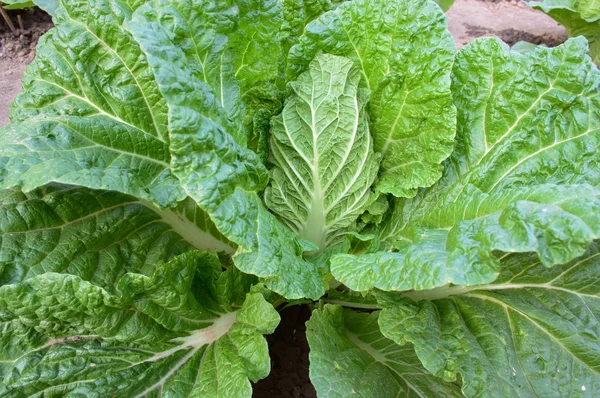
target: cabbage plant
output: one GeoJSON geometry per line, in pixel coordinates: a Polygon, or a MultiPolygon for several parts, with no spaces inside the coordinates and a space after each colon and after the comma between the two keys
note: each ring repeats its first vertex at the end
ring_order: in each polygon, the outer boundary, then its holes
{"type": "Polygon", "coordinates": [[[41,39],[36,58],[23,77],[23,90],[10,109],[11,123],[0,132],[0,396],[13,397],[251,397],[252,383],[267,376],[271,367],[265,336],[278,327],[280,306],[310,302],[314,311],[306,326],[310,350],[310,377],[320,397],[597,396],[600,392],[600,249],[595,241],[600,235],[600,73],[590,59],[585,38],[572,39],[554,49],[538,47],[522,55],[495,38],[478,39],[457,52],[441,8],[430,0],[282,0],[62,0],[54,14],[56,27],[41,39]]]}

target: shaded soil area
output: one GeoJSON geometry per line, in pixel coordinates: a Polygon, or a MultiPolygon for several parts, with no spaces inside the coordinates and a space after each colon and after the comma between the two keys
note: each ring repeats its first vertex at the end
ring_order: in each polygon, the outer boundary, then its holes
{"type": "Polygon", "coordinates": [[[45,33],[53,26],[50,16],[44,12],[36,8],[22,11],[6,11],[17,31],[12,31],[2,18],[0,21],[0,60],[5,61],[11,61],[14,63],[29,63],[33,59],[35,52],[35,48],[40,37],[45,33]],[[19,15],[23,24],[19,24],[19,15]]]}
{"type": "Polygon", "coordinates": [[[271,375],[255,384],[253,398],[316,398],[316,393],[310,381],[308,374],[309,360],[308,355],[309,349],[306,337],[306,328],[305,323],[310,317],[311,312],[308,306],[302,305],[288,308],[280,312],[281,322],[275,333],[267,337],[271,358],[271,375]]]}

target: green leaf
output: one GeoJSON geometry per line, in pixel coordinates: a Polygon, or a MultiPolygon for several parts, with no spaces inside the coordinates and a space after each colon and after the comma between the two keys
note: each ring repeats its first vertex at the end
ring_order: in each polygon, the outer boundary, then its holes
{"type": "Polygon", "coordinates": [[[218,251],[231,254],[236,250],[214,227],[194,202],[187,200],[177,208],[161,211],[150,203],[133,197],[113,192],[96,191],[72,186],[51,185],[26,194],[16,190],[0,191],[0,234],[2,238],[0,249],[0,284],[16,283],[46,272],[67,273],[101,285],[116,283],[125,272],[145,273],[157,263],[169,261],[175,256],[195,248],[218,251]]]}
{"type": "Polygon", "coordinates": [[[333,276],[354,290],[365,290],[375,287],[385,290],[429,289],[449,283],[471,285],[493,282],[500,269],[494,250],[509,252],[537,252],[543,264],[548,267],[567,262],[584,253],[591,241],[600,236],[600,174],[597,151],[600,132],[598,88],[600,73],[586,55],[587,47],[584,39],[574,39],[555,49],[538,48],[526,54],[511,52],[498,39],[482,39],[464,48],[457,57],[454,69],[454,93],[459,115],[456,150],[446,163],[444,177],[433,187],[422,191],[413,199],[397,200],[378,237],[389,250],[360,256],[342,255],[334,256],[331,265],[333,276]]]}
{"type": "Polygon", "coordinates": [[[167,108],[145,59],[136,43],[122,25],[132,12],[129,4],[117,0],[68,1],[56,11],[55,19],[57,27],[44,36],[37,49],[37,57],[24,76],[24,91],[16,100],[10,112],[12,124],[2,129],[0,135],[0,188],[20,186],[27,190],[53,182],[82,185],[95,189],[115,190],[150,200],[166,207],[186,197],[169,169],[170,155],[168,149],[167,108]]]}
{"type": "Polygon", "coordinates": [[[275,166],[272,170],[271,185],[265,193],[265,203],[287,226],[301,237],[314,243],[322,250],[337,243],[352,229],[357,218],[377,198],[370,188],[376,178],[379,162],[373,151],[367,116],[364,110],[368,97],[366,92],[358,87],[362,75],[349,59],[328,55],[320,55],[313,60],[309,70],[290,86],[294,93],[287,101],[282,114],[273,119],[271,135],[271,158],[275,166]]]}
{"type": "Polygon", "coordinates": [[[234,259],[237,268],[245,272],[264,278],[267,287],[288,298],[319,297],[325,292],[325,281],[318,267],[302,259],[302,251],[314,249],[314,245],[300,240],[284,226],[265,208],[257,194],[267,184],[267,173],[258,156],[250,150],[239,145],[228,132],[226,116],[207,84],[195,78],[187,63],[185,54],[170,41],[168,32],[161,26],[154,9],[145,6],[138,9],[128,27],[145,51],[161,91],[168,104],[170,138],[171,166],[174,173],[180,180],[185,192],[207,212],[221,233],[239,246],[234,259]]]}
{"type": "Polygon", "coordinates": [[[600,2],[596,0],[545,0],[541,1],[530,1],[526,3],[533,8],[544,12],[561,24],[566,28],[570,37],[584,36],[590,41],[590,54],[593,60],[596,64],[600,64],[600,2]]]}
{"type": "Polygon", "coordinates": [[[324,13],[332,10],[343,4],[345,0],[315,0],[311,1],[295,0],[282,0],[284,22],[281,28],[282,37],[286,55],[293,44],[295,44],[304,31],[306,25],[322,15],[324,13]]]}
{"type": "Polygon", "coordinates": [[[149,2],[145,9],[151,8],[155,20],[168,33],[169,41],[182,51],[187,61],[187,65],[197,79],[209,85],[214,96],[227,115],[227,119],[220,120],[239,145],[246,146],[249,131],[244,131],[244,117],[252,118],[255,106],[256,90],[268,81],[275,80],[282,57],[278,34],[282,18],[280,3],[275,1],[257,0],[250,0],[239,2],[206,0],[193,2],[182,0],[156,0],[149,2]],[[250,107],[246,110],[245,101],[250,102],[250,107]],[[241,98],[247,95],[251,98],[241,98]]]}
{"type": "Polygon", "coordinates": [[[429,1],[409,0],[400,2],[356,0],[343,4],[308,24],[298,44],[291,49],[288,61],[288,78],[294,78],[307,69],[311,60],[320,52],[347,57],[353,60],[364,76],[363,84],[373,92],[369,108],[375,151],[383,154],[378,191],[404,197],[415,196],[417,188],[430,186],[441,177],[442,169],[441,162],[449,156],[452,151],[456,120],[456,114],[450,90],[450,76],[455,48],[454,40],[448,31],[446,19],[439,7],[429,1]]]}
{"type": "Polygon", "coordinates": [[[58,9],[58,4],[59,0],[34,0],[35,5],[42,9],[52,16],[55,14],[57,7],[58,9]]]}
{"type": "Polygon", "coordinates": [[[501,276],[493,284],[475,287],[454,286],[407,294],[418,302],[392,295],[380,296],[380,303],[384,308],[379,318],[379,324],[384,335],[399,344],[412,343],[420,360],[430,372],[449,381],[462,380],[462,389],[465,396],[516,397],[562,396],[597,396],[600,379],[600,322],[600,286],[592,276],[600,272],[599,247],[596,242],[583,256],[565,265],[548,269],[533,254],[510,254],[503,258],[501,276]]]}
{"type": "Polygon", "coordinates": [[[455,0],[434,0],[440,7],[444,12],[448,11],[451,6],[453,5],[454,1],[455,0]]]}
{"type": "Polygon", "coordinates": [[[600,1],[596,0],[579,0],[579,10],[583,18],[587,20],[600,20],[600,1]]]}
{"type": "MultiPolygon", "coordinates": [[[[169,395],[251,397],[251,382],[267,376],[270,368],[267,344],[261,335],[273,332],[279,321],[279,315],[259,292],[249,292],[254,279],[232,268],[223,273],[217,255],[196,251],[182,254],[165,263],[157,259],[140,269],[122,268],[109,261],[99,261],[94,268],[96,278],[88,277],[84,272],[58,273],[29,267],[28,277],[0,287],[0,322],[3,342],[11,342],[0,346],[0,395],[19,396],[53,395],[72,396],[110,396],[118,392],[127,396],[164,394],[169,395]]],[[[104,232],[104,224],[98,224],[95,233],[104,232]]],[[[71,262],[74,268],[79,257],[75,257],[71,262]]]]}
{"type": "Polygon", "coordinates": [[[281,1],[275,0],[242,0],[236,2],[239,12],[239,26],[235,33],[230,36],[229,47],[233,54],[234,60],[235,76],[245,91],[263,82],[274,80],[278,77],[280,65],[283,55],[279,33],[283,21],[282,6],[281,1]]]}
{"type": "Polygon", "coordinates": [[[29,0],[24,1],[22,0],[2,0],[0,5],[3,8],[7,10],[19,10],[28,8],[33,7],[36,5],[33,1],[29,0]]]}
{"type": "Polygon", "coordinates": [[[461,397],[458,386],[439,380],[424,370],[410,345],[399,346],[382,335],[377,322],[379,313],[356,313],[350,310],[343,310],[341,306],[327,305],[320,309],[314,310],[311,318],[307,323],[307,336],[310,346],[310,378],[320,397],[345,397],[350,396],[379,397],[417,396],[433,397],[437,396],[454,397],[461,397]]]}

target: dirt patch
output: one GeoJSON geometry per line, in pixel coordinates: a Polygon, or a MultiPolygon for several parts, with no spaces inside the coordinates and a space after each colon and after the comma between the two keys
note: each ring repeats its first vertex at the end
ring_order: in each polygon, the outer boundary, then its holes
{"type": "Polygon", "coordinates": [[[11,18],[15,27],[17,28],[16,32],[11,31],[3,19],[0,22],[0,59],[4,61],[12,61],[16,63],[29,63],[33,59],[35,52],[35,48],[40,37],[52,27],[51,19],[49,15],[38,9],[7,12],[11,18]],[[17,16],[21,16],[23,30],[19,26],[17,16]]]}
{"type": "Polygon", "coordinates": [[[447,13],[450,31],[453,35],[459,48],[476,38],[486,36],[495,36],[499,37],[510,45],[514,44],[519,41],[526,41],[536,44],[542,44],[552,47],[560,44],[567,39],[567,34],[565,29],[551,18],[541,12],[534,10],[517,0],[457,0],[447,13]]]}
{"type": "Polygon", "coordinates": [[[19,11],[7,11],[17,31],[12,32],[4,20],[0,18],[0,127],[9,123],[8,115],[10,104],[21,90],[21,78],[27,64],[31,62],[35,55],[35,48],[40,37],[52,27],[51,17],[40,9],[19,11]],[[23,30],[19,27],[17,15],[21,16],[23,30]]]}
{"type": "Polygon", "coordinates": [[[3,126],[9,123],[8,113],[10,105],[14,98],[21,89],[21,77],[26,66],[24,63],[16,63],[12,61],[6,61],[0,58],[0,126],[3,126]]]}
{"type": "Polygon", "coordinates": [[[549,47],[553,47],[559,45],[566,39],[553,33],[547,33],[540,35],[533,34],[527,31],[520,30],[511,28],[499,30],[492,30],[484,27],[465,24],[468,35],[473,37],[494,36],[498,37],[511,46],[521,41],[529,42],[538,45],[544,45],[549,47]]]}
{"type": "Polygon", "coordinates": [[[274,334],[267,336],[270,352],[272,369],[270,375],[254,385],[253,398],[273,398],[277,397],[296,398],[316,398],[316,392],[310,381],[308,374],[309,362],[308,354],[309,350],[306,334],[305,322],[310,318],[311,312],[307,305],[290,307],[281,312],[281,322],[274,334]]]}

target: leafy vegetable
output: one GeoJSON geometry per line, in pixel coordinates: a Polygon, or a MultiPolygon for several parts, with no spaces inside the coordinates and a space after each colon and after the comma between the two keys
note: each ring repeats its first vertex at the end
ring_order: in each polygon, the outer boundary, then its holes
{"type": "Polygon", "coordinates": [[[441,7],[429,0],[276,1],[270,0],[71,0],[59,2],[53,16],[57,26],[41,40],[35,60],[24,75],[24,90],[11,107],[11,124],[0,130],[0,396],[252,396],[251,384],[269,374],[268,348],[263,335],[272,333],[279,321],[277,306],[310,302],[314,310],[307,327],[311,363],[310,376],[319,396],[597,396],[599,293],[596,288],[600,226],[599,94],[600,72],[590,61],[585,38],[572,39],[560,47],[513,50],[497,39],[479,39],[457,53],[441,7]]]}
{"type": "Polygon", "coordinates": [[[541,1],[531,1],[526,3],[533,8],[544,12],[561,24],[565,26],[570,37],[580,36],[584,36],[590,41],[590,55],[596,64],[600,64],[600,2],[596,0],[545,0],[541,1]]]}
{"type": "Polygon", "coordinates": [[[274,212],[279,214],[288,227],[302,237],[315,243],[322,249],[331,246],[350,230],[350,226],[377,197],[369,188],[376,178],[379,162],[375,156],[366,113],[364,107],[368,99],[367,91],[358,87],[361,76],[359,70],[346,58],[322,55],[315,58],[308,71],[301,75],[298,81],[290,84],[295,94],[289,98],[281,115],[274,118],[272,123],[271,150],[273,161],[277,167],[272,170],[272,183],[266,193],[266,203],[274,212]]]}

